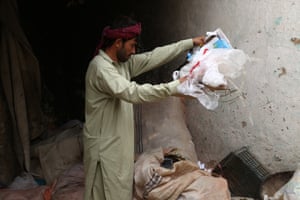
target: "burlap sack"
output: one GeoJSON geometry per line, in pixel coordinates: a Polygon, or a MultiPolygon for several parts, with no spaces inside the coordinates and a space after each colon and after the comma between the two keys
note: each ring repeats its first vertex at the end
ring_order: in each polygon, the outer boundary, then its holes
{"type": "Polygon", "coordinates": [[[146,103],[135,107],[136,127],[136,141],[137,153],[140,153],[144,151],[150,151],[160,147],[164,148],[171,147],[175,147],[179,150],[182,155],[188,159],[197,162],[197,157],[194,145],[189,131],[186,125],[185,119],[184,106],[183,102],[180,98],[176,97],[170,97],[161,101],[153,103],[146,103]]]}

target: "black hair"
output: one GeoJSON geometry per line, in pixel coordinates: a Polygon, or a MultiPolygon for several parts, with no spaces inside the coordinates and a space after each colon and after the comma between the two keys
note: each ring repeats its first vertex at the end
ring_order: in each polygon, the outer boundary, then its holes
{"type": "Polygon", "coordinates": [[[132,18],[131,17],[122,15],[123,16],[117,16],[119,17],[115,18],[111,26],[111,29],[123,28],[125,27],[132,26],[138,23],[137,21],[132,18]]]}

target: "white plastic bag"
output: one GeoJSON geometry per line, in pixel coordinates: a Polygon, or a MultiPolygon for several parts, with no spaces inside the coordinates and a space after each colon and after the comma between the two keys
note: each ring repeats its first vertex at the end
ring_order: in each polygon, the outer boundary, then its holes
{"type": "Polygon", "coordinates": [[[212,110],[216,109],[218,105],[219,95],[216,93],[209,90],[202,84],[198,82],[191,78],[188,78],[187,80],[180,84],[177,88],[180,93],[191,96],[197,98],[200,103],[206,108],[210,110],[212,110]]]}
{"type": "Polygon", "coordinates": [[[34,180],[33,176],[29,173],[24,172],[21,176],[16,176],[14,180],[9,186],[10,189],[18,190],[22,190],[31,189],[37,187],[38,187],[38,185],[36,181],[34,180]]]}
{"type": "Polygon", "coordinates": [[[178,91],[183,94],[195,97],[206,109],[213,110],[217,108],[219,99],[219,95],[216,90],[211,90],[211,88],[227,88],[228,84],[227,79],[229,78],[234,79],[241,75],[245,65],[248,60],[248,56],[240,49],[233,49],[229,41],[221,29],[218,29],[214,32],[207,32],[208,38],[215,34],[215,37],[208,42],[202,47],[197,47],[187,56],[188,63],[181,68],[180,70],[173,73],[173,80],[181,77],[188,76],[187,80],[178,86],[178,91]]]}

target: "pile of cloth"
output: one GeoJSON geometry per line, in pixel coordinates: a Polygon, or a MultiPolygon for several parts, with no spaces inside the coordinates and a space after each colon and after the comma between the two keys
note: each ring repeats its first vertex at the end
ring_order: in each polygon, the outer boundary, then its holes
{"type": "Polygon", "coordinates": [[[54,130],[46,132],[40,140],[31,145],[31,171],[19,175],[6,187],[0,188],[0,200],[58,200],[83,200],[84,182],[84,173],[82,161],[83,156],[82,131],[82,122],[75,120],[71,120],[60,127],[54,130]]]}
{"type": "Polygon", "coordinates": [[[71,200],[69,199],[76,200],[83,200],[84,184],[84,172],[82,163],[78,163],[73,165],[68,169],[63,172],[59,177],[54,180],[53,183],[46,185],[40,185],[35,182],[32,177],[30,179],[30,174],[27,174],[26,177],[18,177],[17,184],[8,188],[0,189],[0,199],[3,200],[71,200]]]}
{"type": "Polygon", "coordinates": [[[181,156],[180,150],[173,148],[162,149],[164,148],[158,148],[151,151],[141,154],[135,163],[134,188],[134,200],[143,200],[147,199],[156,200],[197,200],[201,199],[218,200],[231,200],[230,193],[227,182],[223,177],[214,177],[211,173],[204,170],[201,170],[197,164],[181,156]]]}

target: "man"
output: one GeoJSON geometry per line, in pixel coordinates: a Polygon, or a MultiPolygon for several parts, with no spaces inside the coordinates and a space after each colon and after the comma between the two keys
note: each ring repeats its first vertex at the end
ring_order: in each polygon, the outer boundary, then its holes
{"type": "Polygon", "coordinates": [[[114,22],[113,26],[104,28],[101,41],[95,56],[90,63],[86,75],[86,95],[84,137],[84,162],[86,179],[85,186],[85,200],[132,200],[132,191],[134,164],[134,138],[133,103],[152,102],[169,96],[178,94],[177,87],[186,78],[157,85],[145,84],[140,85],[130,79],[154,68],[162,65],[173,59],[184,51],[193,47],[193,45],[201,45],[204,41],[204,37],[198,37],[181,41],[167,46],[155,48],[153,51],[135,55],[136,51],[137,39],[141,32],[141,24],[134,21],[126,16],[114,22]]]}

